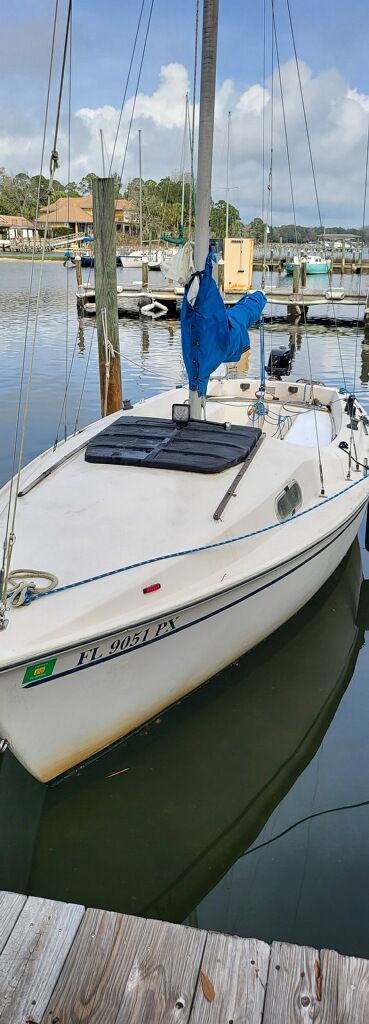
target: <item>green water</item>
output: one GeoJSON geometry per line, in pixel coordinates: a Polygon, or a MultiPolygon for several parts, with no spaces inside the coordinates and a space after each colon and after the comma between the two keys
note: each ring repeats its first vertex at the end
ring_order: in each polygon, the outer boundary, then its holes
{"type": "MultiPolygon", "coordinates": [[[[8,753],[0,761],[0,887],[240,934],[326,946],[369,957],[369,896],[366,881],[369,846],[369,712],[366,593],[360,586],[369,568],[361,537],[330,581],[306,608],[280,631],[177,706],[86,769],[55,787],[44,787],[31,778],[8,753]]],[[[57,427],[65,369],[65,310],[66,272],[61,265],[46,267],[27,449],[28,457],[50,444],[57,427]]],[[[178,323],[147,325],[120,323],[126,397],[135,400],[183,380],[178,323]]],[[[0,349],[2,372],[0,381],[1,479],[9,472],[23,333],[28,266],[0,264],[0,349]]],[[[341,369],[336,336],[316,330],[310,336],[274,334],[273,341],[294,345],[294,376],[306,376],[309,344],[314,376],[339,381],[341,369]]],[[[89,324],[78,334],[72,283],[70,278],[68,360],[76,347],[67,413],[69,430],[78,409],[93,329],[89,324]]],[[[81,423],[99,415],[95,347],[91,348],[81,406],[81,423]]],[[[357,393],[367,403],[367,350],[359,337],[357,393]]],[[[355,331],[342,332],[342,356],[346,375],[353,374],[355,331]]],[[[255,345],[250,365],[258,365],[255,345]]]]}

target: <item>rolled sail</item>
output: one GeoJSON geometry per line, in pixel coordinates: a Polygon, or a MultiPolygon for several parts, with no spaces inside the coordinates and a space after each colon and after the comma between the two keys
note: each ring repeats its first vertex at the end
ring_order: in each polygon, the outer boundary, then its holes
{"type": "Polygon", "coordinates": [[[185,290],[181,313],[181,328],[183,356],[191,390],[197,391],[199,396],[205,396],[209,378],[212,372],[223,362],[237,362],[241,356],[250,346],[248,328],[257,322],[267,301],[263,291],[257,291],[245,295],[228,311],[212,276],[212,258],[209,253],[203,272],[194,275],[185,290]]]}

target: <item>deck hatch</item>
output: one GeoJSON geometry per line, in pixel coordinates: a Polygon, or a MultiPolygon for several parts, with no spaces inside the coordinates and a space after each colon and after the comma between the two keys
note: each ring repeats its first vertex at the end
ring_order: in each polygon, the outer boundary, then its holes
{"type": "Polygon", "coordinates": [[[90,440],[86,448],[85,458],[87,462],[108,465],[126,465],[204,473],[218,473],[245,461],[249,457],[261,435],[261,429],[235,425],[226,426],[216,423],[191,421],[180,426],[168,419],[142,417],[122,416],[90,440]]]}

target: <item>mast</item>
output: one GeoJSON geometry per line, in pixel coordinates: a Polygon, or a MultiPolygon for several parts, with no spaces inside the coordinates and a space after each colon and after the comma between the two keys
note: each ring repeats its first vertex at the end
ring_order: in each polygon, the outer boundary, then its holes
{"type": "Polygon", "coordinates": [[[139,217],[140,239],[140,249],[142,252],[143,240],[142,215],[142,158],[141,135],[141,130],[138,131],[139,149],[139,217]]]}
{"type": "MultiPolygon", "coordinates": [[[[212,162],[215,96],[217,39],[218,29],[218,0],[204,0],[203,7],[202,51],[198,155],[195,236],[194,261],[196,271],[203,271],[208,252],[209,246],[209,227],[211,191],[212,162]]],[[[201,400],[196,391],[190,391],[189,395],[190,403],[190,415],[192,419],[201,419],[201,400]]]]}
{"type": "Polygon", "coordinates": [[[231,117],[231,113],[229,110],[228,114],[227,137],[227,160],[226,183],[226,220],[225,237],[228,238],[229,230],[229,169],[230,147],[230,133],[231,117]]]}
{"type": "Polygon", "coordinates": [[[103,174],[102,175],[104,179],[106,177],[105,162],[104,147],[103,132],[102,128],[101,130],[100,128],[100,140],[101,144],[102,164],[102,170],[103,174]]]}
{"type": "Polygon", "coordinates": [[[188,113],[188,109],[189,97],[187,91],[186,95],[185,110],[184,129],[183,144],[183,150],[182,157],[183,155],[182,178],[182,188],[181,211],[181,226],[183,231],[184,217],[185,186],[185,163],[186,153],[187,131],[188,113]]]}

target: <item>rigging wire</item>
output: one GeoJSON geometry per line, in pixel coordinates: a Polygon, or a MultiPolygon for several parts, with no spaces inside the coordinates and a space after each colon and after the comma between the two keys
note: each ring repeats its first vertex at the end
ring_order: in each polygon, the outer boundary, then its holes
{"type": "MultiPolygon", "coordinates": [[[[290,27],[295,63],[296,67],[305,126],[308,146],[314,189],[316,201],[319,223],[321,234],[325,259],[327,260],[327,255],[325,235],[318,192],[314,161],[313,156],[307,115],[303,89],[297,52],[296,43],[289,0],[286,0],[290,27]]],[[[344,386],[347,391],[343,366],[343,361],[340,344],[335,302],[332,297],[333,281],[332,269],[330,263],[328,274],[335,329],[342,367],[344,386]]]]}
{"type": "Polygon", "coordinates": [[[125,105],[129,82],[131,74],[138,38],[145,4],[145,0],[142,1],[137,26],[128,70],[125,85],[116,132],[111,157],[110,159],[108,175],[110,178],[116,149],[119,133],[125,105]]]}
{"type": "MultiPolygon", "coordinates": [[[[265,103],[266,63],[266,0],[263,0],[263,86],[264,92],[263,99],[262,122],[262,186],[261,209],[261,218],[264,225],[264,240],[263,261],[261,283],[262,291],[265,287],[266,269],[267,223],[264,224],[265,212],[265,103]]],[[[260,361],[260,373],[261,391],[265,392],[265,332],[264,309],[261,314],[259,329],[260,361]]]]}
{"type": "MultiPolygon", "coordinates": [[[[137,78],[133,103],[127,134],[126,142],[119,180],[117,185],[118,193],[122,181],[133,120],[141,77],[142,69],[147,43],[154,5],[154,0],[151,0],[151,2],[145,34],[137,78]]],[[[78,344],[78,330],[77,330],[69,369],[67,385],[63,398],[61,410],[54,443],[54,451],[57,446],[60,428],[64,413],[66,398],[69,387],[78,344]]],[[[126,95],[133,58],[132,54],[125,87],[125,97],[126,95]]],[[[135,51],[139,29],[142,13],[141,8],[134,44],[134,51],[135,51]]],[[[113,230],[115,230],[115,222],[112,227],[109,241],[110,243],[113,230]]],[[[82,385],[83,391],[87,380],[84,376],[82,385]]],[[[87,284],[89,283],[91,271],[90,269],[87,280],[87,284]]],[[[96,323],[93,327],[93,336],[96,331],[96,323]]],[[[123,112],[125,99],[122,104],[121,111],[123,112]]],[[[115,151],[114,147],[111,163],[112,163],[115,151]]],[[[80,409],[81,395],[78,408],[80,409]]],[[[109,174],[111,169],[110,163],[109,174]]]]}
{"type": "MultiPolygon", "coordinates": [[[[70,219],[70,190],[71,168],[71,106],[72,84],[72,11],[71,16],[69,39],[69,83],[68,106],[68,149],[67,162],[68,174],[67,219],[69,225],[70,219]]],[[[66,326],[65,349],[65,386],[67,389],[68,371],[69,326],[69,274],[67,271],[66,278],[66,326]]],[[[64,429],[64,440],[67,440],[67,398],[65,404],[64,429]]]]}
{"type": "MultiPolygon", "coordinates": [[[[360,260],[360,284],[362,279],[363,253],[366,209],[368,178],[369,146],[369,118],[368,120],[365,165],[364,189],[363,206],[362,229],[360,260]]],[[[358,339],[359,327],[360,304],[358,300],[357,311],[356,333],[355,346],[354,370],[353,377],[353,394],[355,394],[356,381],[357,363],[358,339]]],[[[358,291],[361,292],[361,283],[358,291]]]]}
{"type": "MultiPolygon", "coordinates": [[[[29,332],[35,264],[36,242],[36,232],[34,232],[33,241],[30,280],[27,301],[25,332],[23,347],[19,392],[18,397],[15,429],[7,514],[3,547],[3,554],[0,572],[0,627],[4,620],[7,586],[7,577],[10,565],[11,553],[15,538],[10,539],[9,531],[14,487],[19,482],[15,478],[16,460],[18,445],[25,374],[26,358],[29,332]]],[[[52,72],[54,62],[55,42],[59,0],[55,0],[55,5],[52,32],[50,57],[47,88],[41,151],[40,167],[36,201],[35,218],[35,224],[37,224],[39,213],[42,175],[46,142],[46,135],[50,101],[52,72]]],[[[14,517],[13,515],[12,533],[14,529],[14,517]]]]}
{"type": "MultiPolygon", "coordinates": [[[[293,185],[287,126],[282,79],[278,43],[274,5],[274,0],[271,0],[272,14],[272,31],[275,42],[282,111],[286,148],[291,198],[294,226],[295,240],[297,245],[297,232],[296,209],[293,185]]],[[[317,449],[318,465],[321,489],[321,495],[325,494],[323,468],[321,454],[316,408],[313,400],[312,405],[313,410],[317,449]]],[[[307,327],[305,303],[303,301],[303,314],[310,379],[311,389],[311,397],[314,398],[314,384],[312,374],[312,367],[310,347],[310,341],[307,327]]],[[[305,124],[307,128],[307,122],[305,117],[305,124]]]]}

